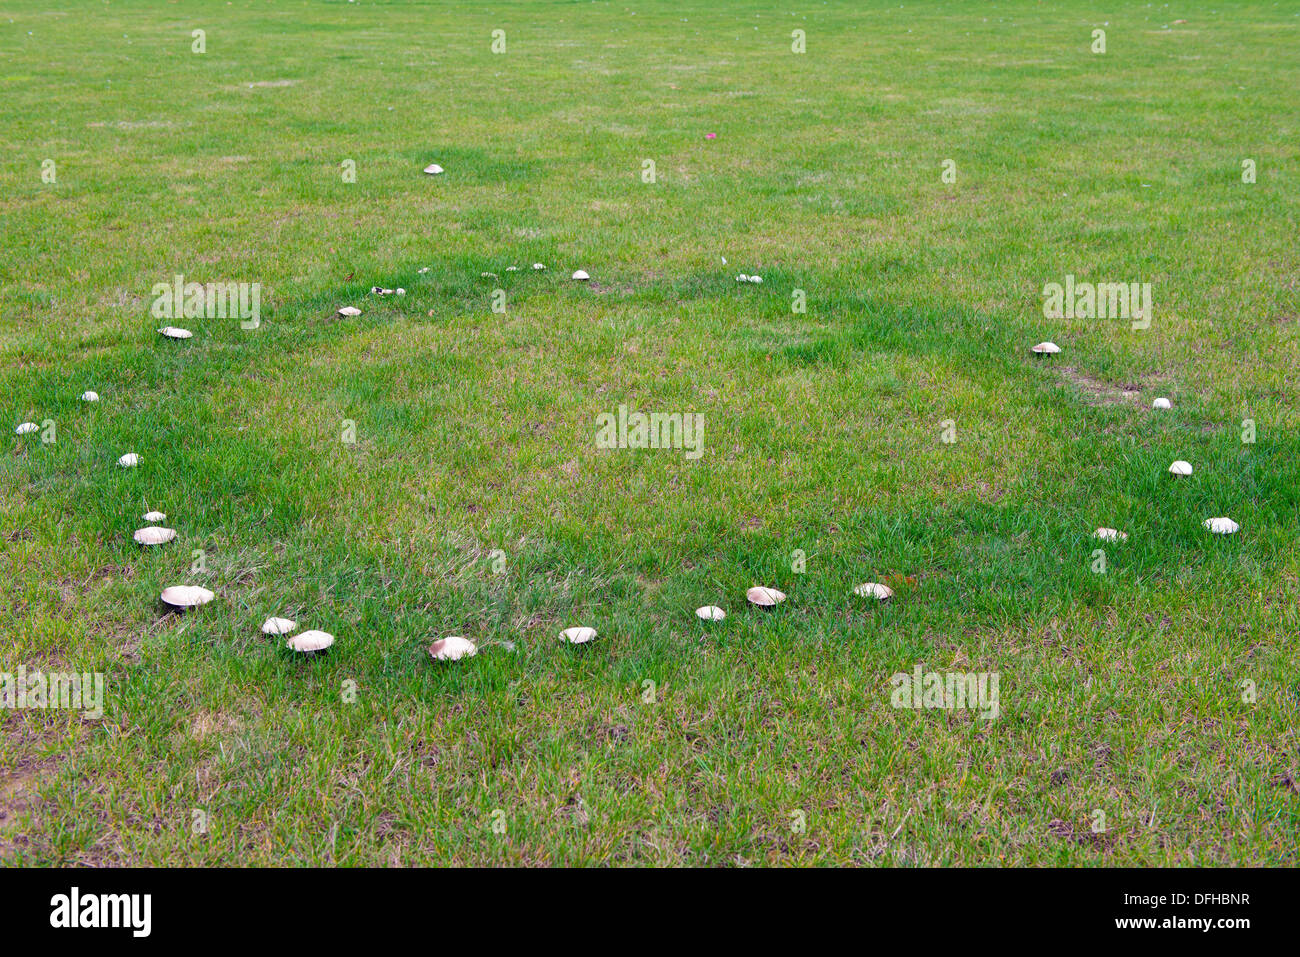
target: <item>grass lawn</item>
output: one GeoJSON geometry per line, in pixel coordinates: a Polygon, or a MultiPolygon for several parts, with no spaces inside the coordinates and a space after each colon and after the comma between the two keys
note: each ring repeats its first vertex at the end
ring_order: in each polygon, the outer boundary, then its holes
{"type": "Polygon", "coordinates": [[[1296,865],[1300,847],[1299,590],[1300,4],[996,3],[416,2],[8,3],[0,13],[0,112],[8,146],[0,166],[0,427],[0,671],[103,672],[105,711],[0,710],[0,861],[8,864],[1296,865]],[[155,318],[154,285],[185,281],[260,283],[261,321],[155,318]],[[915,670],[997,675],[1000,711],[893,707],[891,676],[915,670]],[[1151,282],[1153,320],[1044,317],[1044,284],[1151,282]],[[702,451],[597,447],[598,416],[629,410],[701,415],[702,451]],[[327,653],[297,656],[259,628],[273,614],[337,636],[327,653]],[[217,599],[197,612],[168,614],[158,593],[174,583],[207,586],[217,599]],[[149,550],[131,540],[147,510],[163,510],[178,540],[149,550]],[[475,658],[435,663],[426,648],[449,634],[478,642],[475,658]],[[756,583],[789,595],[771,612],[744,601],[756,583]],[[888,602],[853,596],[867,580],[894,585],[888,602]],[[557,640],[573,624],[600,631],[583,647],[557,640]],[[1201,522],[1229,515],[1241,532],[1212,536],[1201,522]],[[692,612],[711,603],[729,616],[705,625],[692,612]],[[1125,542],[1097,542],[1099,525],[1127,531],[1125,542]],[[158,336],[168,323],[193,329],[189,341],[158,336]]]}

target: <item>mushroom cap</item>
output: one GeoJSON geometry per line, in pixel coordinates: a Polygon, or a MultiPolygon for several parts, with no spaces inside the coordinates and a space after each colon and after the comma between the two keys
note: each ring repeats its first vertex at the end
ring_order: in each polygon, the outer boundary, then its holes
{"type": "Polygon", "coordinates": [[[696,609],[695,613],[698,618],[705,621],[720,621],[725,619],[726,615],[725,611],[718,606],[708,605],[696,609]]]}
{"type": "Polygon", "coordinates": [[[193,335],[192,331],[178,327],[166,326],[156,330],[165,337],[176,339],[190,339],[193,335]]]}
{"type": "Polygon", "coordinates": [[[531,267],[535,270],[541,271],[546,269],[545,265],[539,262],[540,263],[534,263],[531,267]]]}
{"type": "Polygon", "coordinates": [[[185,585],[171,586],[163,590],[160,597],[163,602],[176,608],[188,608],[201,606],[211,601],[215,597],[213,592],[199,586],[185,585]]]}
{"type": "Polygon", "coordinates": [[[590,279],[589,274],[583,270],[576,270],[572,275],[572,279],[575,280],[585,281],[590,279]]]}
{"type": "Polygon", "coordinates": [[[1122,541],[1127,540],[1128,536],[1125,532],[1109,527],[1102,527],[1094,530],[1093,537],[1105,541],[1122,541]]]}
{"type": "Polygon", "coordinates": [[[351,306],[344,306],[337,310],[337,314],[341,316],[351,317],[361,315],[361,309],[351,306]]]}
{"type": "Polygon", "coordinates": [[[854,594],[860,597],[868,597],[883,601],[893,597],[894,593],[893,589],[886,585],[874,582],[868,582],[855,586],[854,590],[854,594]]]}
{"type": "Polygon", "coordinates": [[[135,531],[133,537],[137,543],[147,546],[154,546],[163,544],[173,541],[177,535],[176,530],[156,525],[152,525],[135,531]]]}
{"type": "Polygon", "coordinates": [[[1169,398],[1163,397],[1159,397],[1153,400],[1152,407],[1154,409],[1172,409],[1172,404],[1169,398]]]}
{"type": "Polygon", "coordinates": [[[474,656],[477,652],[477,647],[471,640],[458,636],[450,636],[433,643],[428,650],[433,659],[443,661],[456,661],[463,657],[474,656]]]}
{"type": "Polygon", "coordinates": [[[137,466],[139,462],[139,456],[135,453],[128,453],[123,455],[118,459],[117,464],[124,468],[128,468],[137,466]]]}
{"type": "Polygon", "coordinates": [[[1214,534],[1233,534],[1237,532],[1240,527],[1238,523],[1228,517],[1213,517],[1208,519],[1202,524],[1214,534]]]}
{"type": "Polygon", "coordinates": [[[88,390],[82,393],[79,398],[83,401],[88,402],[95,402],[99,401],[99,396],[95,391],[88,390]]]}
{"type": "Polygon", "coordinates": [[[33,433],[39,431],[39,427],[36,423],[30,422],[25,422],[18,425],[15,430],[15,434],[22,435],[33,433]]]}
{"type": "Polygon", "coordinates": [[[1192,466],[1187,462],[1183,460],[1175,460],[1169,468],[1169,472],[1176,476],[1190,476],[1193,471],[1192,466]]]}
{"type": "Polygon", "coordinates": [[[751,284],[762,284],[763,280],[761,276],[757,275],[752,275],[749,280],[751,284]]]}
{"type": "Polygon", "coordinates": [[[1032,347],[1032,351],[1039,354],[1055,354],[1060,352],[1061,348],[1051,341],[1045,341],[1039,343],[1032,347]]]}
{"type": "Polygon", "coordinates": [[[142,516],[143,520],[153,523],[161,522],[166,520],[166,514],[159,511],[151,511],[146,513],[142,516]]]}
{"type": "Polygon", "coordinates": [[[746,596],[749,602],[761,607],[772,607],[786,600],[786,594],[776,589],[763,586],[753,586],[747,590],[746,596]]]}
{"type": "Polygon", "coordinates": [[[560,639],[572,644],[581,644],[589,642],[593,640],[597,637],[597,631],[592,627],[570,627],[561,632],[560,639]]]}
{"type": "Polygon", "coordinates": [[[297,623],[293,620],[280,617],[270,617],[261,625],[261,630],[264,634],[273,635],[278,635],[287,634],[295,628],[297,623]]]}
{"type": "Polygon", "coordinates": [[[323,631],[315,630],[308,630],[289,638],[286,643],[288,648],[297,652],[306,653],[320,651],[330,647],[335,640],[333,635],[323,631]]]}
{"type": "Polygon", "coordinates": [[[749,282],[749,276],[745,274],[738,274],[736,277],[736,281],[739,283],[745,283],[749,282]]]}
{"type": "Polygon", "coordinates": [[[434,163],[424,168],[423,172],[430,175],[437,175],[443,173],[444,169],[439,164],[434,163]]]}

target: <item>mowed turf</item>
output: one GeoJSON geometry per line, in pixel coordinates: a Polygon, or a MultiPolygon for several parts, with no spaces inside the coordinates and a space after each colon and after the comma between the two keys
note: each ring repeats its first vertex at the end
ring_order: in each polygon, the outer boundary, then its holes
{"type": "Polygon", "coordinates": [[[111,3],[65,10],[14,0],[0,19],[0,110],[9,145],[0,168],[0,427],[54,420],[57,442],[9,435],[0,468],[0,667],[105,673],[104,718],[49,711],[0,711],[0,859],[12,864],[1296,864],[1300,832],[1296,394],[1300,197],[1300,10],[1295,4],[873,3],[354,3],[111,3]],[[193,318],[188,342],[159,338],[150,290],[180,273],[189,281],[261,283],[262,326],[193,318]],[[892,708],[890,675],[915,668],[999,675],[1001,714],[892,708]],[[596,448],[597,416],[619,408],[703,415],[703,452],[596,448]],[[1043,318],[1043,284],[1152,282],[1154,322],[1043,318]],[[271,614],[338,636],[324,656],[293,656],[258,627],[271,614]],[[196,614],[165,615],[158,592],[179,582],[209,586],[218,598],[196,614]],[[130,540],[145,510],[164,510],[179,540],[146,552],[130,540]],[[448,634],[480,642],[476,658],[439,665],[425,648],[448,634]],[[851,595],[859,581],[892,581],[899,594],[884,606],[851,595]],[[790,595],[773,613],[744,603],[754,583],[790,595]],[[1210,536],[1201,521],[1224,514],[1241,523],[1237,536],[1210,536]],[[561,628],[598,627],[594,645],[562,645],[561,628]],[[1127,543],[1092,541],[1098,525],[1127,530],[1127,543]],[[703,626],[694,608],[724,606],[727,621],[703,626]],[[1044,338],[1064,347],[1049,361],[1028,351],[1044,338]],[[1166,474],[1174,458],[1193,463],[1188,480],[1166,474]],[[371,285],[406,288],[405,297],[371,297],[371,285]]]}

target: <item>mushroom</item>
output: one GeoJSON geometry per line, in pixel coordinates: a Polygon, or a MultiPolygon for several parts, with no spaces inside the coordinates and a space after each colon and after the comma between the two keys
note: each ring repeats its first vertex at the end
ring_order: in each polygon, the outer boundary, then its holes
{"type": "Polygon", "coordinates": [[[710,605],[701,607],[696,609],[695,613],[698,618],[705,621],[723,621],[727,615],[721,607],[710,605]]]}
{"type": "Polygon", "coordinates": [[[1152,409],[1172,409],[1172,404],[1169,398],[1163,397],[1157,397],[1152,404],[1152,409]]]}
{"type": "Polygon", "coordinates": [[[1037,354],[1043,354],[1052,355],[1060,352],[1061,348],[1051,341],[1045,341],[1039,343],[1032,347],[1032,351],[1037,354]]]}
{"type": "Polygon", "coordinates": [[[451,636],[435,642],[428,649],[429,653],[435,660],[444,661],[456,661],[463,657],[474,656],[477,652],[477,646],[471,641],[461,636],[451,636]]]}
{"type": "Polygon", "coordinates": [[[1214,534],[1233,534],[1237,532],[1240,527],[1238,523],[1228,517],[1213,517],[1208,519],[1202,524],[1214,534]]]}
{"type": "Polygon", "coordinates": [[[337,315],[345,317],[352,317],[360,315],[361,311],[360,309],[352,306],[344,306],[337,310],[337,315]]]}
{"type": "Polygon", "coordinates": [[[855,595],[862,597],[868,597],[883,601],[893,597],[894,593],[893,589],[886,585],[874,582],[867,582],[856,586],[853,590],[855,595]]]}
{"type": "Polygon", "coordinates": [[[287,639],[287,647],[296,652],[309,653],[321,651],[330,647],[335,640],[333,635],[323,631],[315,630],[309,630],[287,639]]]}
{"type": "Polygon", "coordinates": [[[533,270],[540,271],[547,269],[545,265],[539,262],[532,265],[533,270]]]}
{"type": "Polygon", "coordinates": [[[1125,541],[1128,537],[1127,533],[1114,528],[1104,527],[1094,530],[1093,537],[1105,541],[1125,541]]]}
{"type": "Polygon", "coordinates": [[[169,326],[165,326],[157,330],[162,336],[175,339],[190,339],[193,335],[192,331],[182,328],[169,326]]]}
{"type": "Polygon", "coordinates": [[[15,435],[24,435],[34,433],[39,431],[39,427],[36,423],[30,422],[25,422],[18,425],[15,430],[15,435]]]}
{"type": "Polygon", "coordinates": [[[597,633],[596,629],[589,627],[570,627],[561,632],[560,636],[561,640],[573,644],[583,644],[592,641],[597,637],[597,633]]]}
{"type": "Polygon", "coordinates": [[[166,520],[166,514],[159,511],[151,511],[146,513],[142,516],[143,520],[153,523],[161,522],[166,520]]]}
{"type": "Polygon", "coordinates": [[[215,597],[213,592],[199,586],[182,585],[165,588],[160,597],[163,602],[175,608],[186,609],[201,606],[211,601],[215,597]]]}
{"type": "Polygon", "coordinates": [[[760,607],[770,608],[786,600],[786,594],[776,589],[763,586],[754,586],[747,590],[746,596],[749,602],[760,607]]]}
{"type": "Polygon", "coordinates": [[[445,170],[439,165],[435,163],[424,168],[423,173],[431,175],[435,175],[442,174],[445,170]]]}
{"type": "Polygon", "coordinates": [[[173,529],[152,525],[135,531],[133,537],[136,542],[145,546],[154,546],[163,544],[173,541],[178,533],[173,529]]]}
{"type": "Polygon", "coordinates": [[[751,275],[749,281],[752,284],[762,284],[763,280],[761,276],[757,275],[751,275]]]}
{"type": "Polygon", "coordinates": [[[99,395],[93,391],[88,390],[80,395],[80,400],[87,402],[95,402],[99,401],[99,395]]]}
{"type": "Polygon", "coordinates": [[[1193,470],[1191,464],[1183,460],[1175,460],[1169,468],[1169,472],[1176,477],[1181,477],[1190,476],[1193,470]]]}
{"type": "Polygon", "coordinates": [[[745,274],[737,274],[736,279],[737,283],[749,283],[749,276],[745,274]]]}
{"type": "Polygon", "coordinates": [[[585,281],[590,279],[589,274],[583,270],[576,270],[572,275],[572,280],[585,281]]]}
{"type": "Polygon", "coordinates": [[[123,455],[118,459],[117,463],[120,467],[129,468],[137,466],[139,462],[139,456],[135,453],[128,453],[123,455]]]}
{"type": "Polygon", "coordinates": [[[264,634],[271,635],[280,635],[289,633],[295,628],[297,623],[293,620],[279,617],[270,617],[261,625],[261,630],[264,634]]]}

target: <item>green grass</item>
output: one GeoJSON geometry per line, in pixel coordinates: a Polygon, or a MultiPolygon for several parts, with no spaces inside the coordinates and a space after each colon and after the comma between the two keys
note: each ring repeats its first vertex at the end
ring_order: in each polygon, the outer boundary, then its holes
{"type": "Polygon", "coordinates": [[[358,3],[108,4],[57,11],[15,0],[0,19],[0,110],[9,145],[0,168],[0,426],[54,419],[58,442],[10,435],[0,469],[0,667],[105,672],[108,704],[100,722],[57,711],[0,711],[0,859],[13,864],[1296,864],[1300,833],[1297,644],[1300,441],[1297,437],[1300,6],[1283,3],[827,3],[780,9],[757,3],[358,3]],[[262,327],[192,318],[186,343],[158,338],[150,289],[180,272],[189,280],[262,283],[262,327]],[[1153,283],[1155,322],[1043,318],[1040,289],[1065,278],[1153,283]],[[999,673],[1001,715],[891,708],[890,675],[925,670],[999,673]],[[704,454],[595,448],[596,416],[619,407],[704,415],[704,454]],[[271,614],[337,635],[325,656],[295,658],[257,628],[271,614]],[[186,617],[163,613],[160,588],[185,581],[212,587],[218,600],[186,617]],[[148,507],[167,512],[178,542],[143,552],[130,538],[148,507]],[[441,666],[424,649],[449,633],[481,642],[477,658],[441,666]],[[899,580],[898,596],[882,607],[851,596],[862,580],[899,580]],[[790,595],[772,614],[744,604],[756,582],[790,595]],[[1127,530],[1095,574],[1093,528],[1127,530]],[[556,641],[568,624],[594,624],[600,640],[580,649],[556,641]],[[1241,534],[1209,536],[1202,519],[1232,515],[1241,534]],[[730,617],[706,628],[691,612],[713,602],[730,617]],[[1050,337],[1065,351],[1041,362],[1028,347],[1050,337]],[[1164,470],[1181,457],[1196,473],[1177,483],[1164,470]],[[1106,25],[1107,53],[1090,53],[1091,30],[1106,25]],[[791,53],[792,29],[807,31],[807,54],[791,53]]]}

